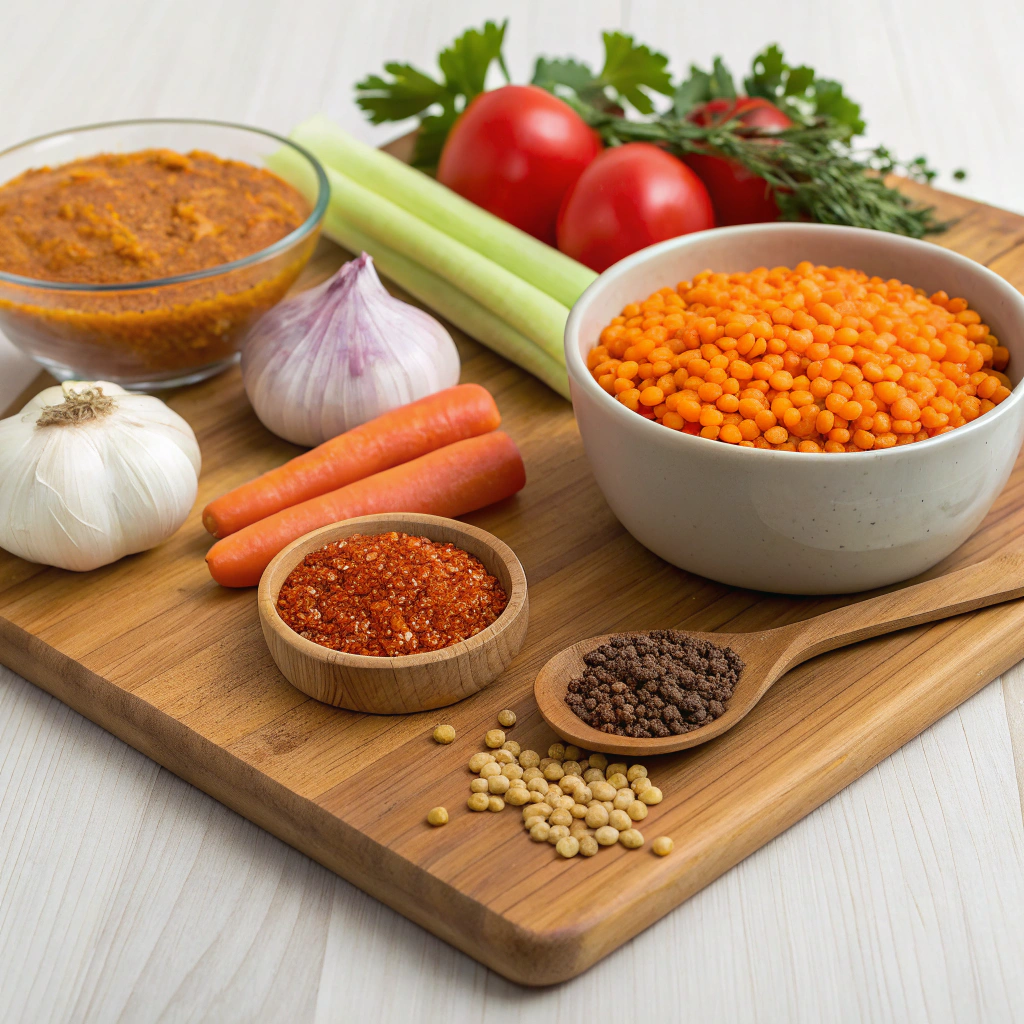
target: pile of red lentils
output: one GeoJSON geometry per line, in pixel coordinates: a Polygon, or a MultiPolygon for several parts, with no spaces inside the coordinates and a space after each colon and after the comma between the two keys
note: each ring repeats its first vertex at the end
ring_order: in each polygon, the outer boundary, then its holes
{"type": "Polygon", "coordinates": [[[1010,394],[1011,382],[1003,373],[1010,356],[964,299],[938,292],[929,296],[909,285],[846,268],[817,266],[805,261],[792,269],[783,267],[730,274],[706,272],[626,307],[604,330],[588,357],[588,367],[601,387],[629,409],[672,429],[740,446],[807,452],[847,452],[883,449],[927,439],[962,426],[995,407],[1010,394]]]}

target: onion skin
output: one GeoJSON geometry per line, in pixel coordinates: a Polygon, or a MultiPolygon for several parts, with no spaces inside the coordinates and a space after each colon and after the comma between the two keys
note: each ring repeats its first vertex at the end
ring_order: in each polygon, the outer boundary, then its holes
{"type": "Polygon", "coordinates": [[[271,432],[295,444],[312,447],[388,411],[458,383],[460,360],[450,333],[429,314],[390,295],[381,284],[370,257],[365,252],[323,284],[285,300],[260,318],[244,344],[242,355],[243,384],[258,418],[271,432]]]}

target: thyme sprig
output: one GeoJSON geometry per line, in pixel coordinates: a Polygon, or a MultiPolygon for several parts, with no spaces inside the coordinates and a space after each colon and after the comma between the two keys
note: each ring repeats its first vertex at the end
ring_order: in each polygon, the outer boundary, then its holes
{"type": "MultiPolygon", "coordinates": [[[[918,238],[943,231],[948,225],[937,218],[933,207],[920,204],[886,181],[891,174],[930,184],[937,174],[924,157],[901,162],[885,146],[862,147],[854,141],[866,131],[859,104],[846,95],[838,82],[819,76],[812,67],[788,64],[780,48],[771,44],[753,58],[751,72],[742,82],[742,93],[771,101],[794,122],[790,129],[767,132],[734,120],[706,127],[688,120],[693,109],[711,100],[736,98],[741,92],[725,63],[716,56],[709,71],[691,66],[687,77],[674,84],[668,69],[668,58],[618,31],[603,34],[605,61],[599,73],[574,58],[538,58],[532,82],[569,102],[610,146],[639,141],[653,142],[676,154],[709,153],[733,159],[768,184],[784,219],[871,228],[918,238]]],[[[509,81],[502,50],[507,23],[488,23],[481,29],[470,29],[439,54],[440,78],[398,62],[386,65],[387,78],[373,74],[356,85],[357,101],[374,124],[418,116],[421,126],[413,163],[429,172],[434,171],[450,127],[467,104],[484,89],[493,63],[509,81]]]]}
{"type": "Polygon", "coordinates": [[[918,238],[945,230],[948,225],[936,217],[934,207],[921,205],[885,181],[890,173],[927,183],[936,175],[923,158],[901,163],[884,147],[857,149],[852,145],[847,127],[824,119],[779,131],[767,132],[733,121],[706,128],[668,114],[637,122],[576,103],[577,110],[599,132],[607,146],[642,141],[658,144],[677,155],[713,152],[737,161],[753,174],[764,179],[773,192],[782,218],[877,229],[918,238]]]}

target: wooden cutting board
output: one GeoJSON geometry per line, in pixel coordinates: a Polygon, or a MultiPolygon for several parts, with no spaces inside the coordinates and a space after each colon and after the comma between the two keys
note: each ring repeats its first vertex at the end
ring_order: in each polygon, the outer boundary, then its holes
{"type": "MultiPolygon", "coordinates": [[[[745,630],[791,622],[849,599],[792,599],[732,589],[675,570],[639,546],[614,519],[592,479],[568,402],[458,332],[464,377],[490,388],[527,463],[528,485],[518,497],[467,518],[511,544],[525,567],[530,587],[531,623],[523,653],[492,687],[448,710],[401,717],[367,717],[319,704],[288,685],[269,657],[258,622],[255,591],[225,591],[211,582],[202,558],[210,543],[198,512],[211,497],[287,459],[298,450],[267,433],[247,406],[237,369],[172,395],[169,403],[195,427],[205,460],[196,509],[176,536],[157,549],[84,575],[43,568],[0,552],[0,661],[155,760],[494,970],[527,985],[571,979],[815,808],[1024,656],[1024,605],[1018,602],[865,643],[810,661],[779,682],[741,725],[714,743],[648,763],[666,798],[642,824],[649,845],[639,851],[605,849],[592,859],[557,860],[552,847],[529,842],[515,808],[496,815],[469,813],[467,761],[504,706],[519,715],[511,737],[542,752],[555,738],[539,718],[531,693],[535,673],[554,652],[582,637],[621,630],[670,627],[745,630]],[[459,736],[450,747],[433,744],[430,731],[441,721],[453,723],[459,736]],[[436,831],[425,824],[427,809],[446,804],[452,821],[436,831]],[[672,835],[676,851],[664,860],[650,853],[651,838],[672,835]]],[[[916,188],[958,223],[940,242],[987,264],[1017,285],[1024,286],[1024,217],[916,188]]],[[[1024,464],[1020,464],[980,531],[938,571],[978,560],[1024,532],[1024,464]]],[[[307,285],[333,271],[346,254],[324,242],[306,276],[307,285]]]]}

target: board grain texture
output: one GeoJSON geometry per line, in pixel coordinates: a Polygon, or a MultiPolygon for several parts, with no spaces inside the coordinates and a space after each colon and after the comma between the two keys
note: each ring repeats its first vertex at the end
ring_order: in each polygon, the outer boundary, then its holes
{"type": "MultiPolygon", "coordinates": [[[[202,558],[210,542],[198,515],[207,500],[297,452],[261,427],[245,399],[237,369],[169,396],[169,402],[196,429],[205,461],[195,510],[178,534],[155,550],[81,576],[0,555],[0,661],[133,746],[495,971],[526,985],[550,984],[577,975],[816,807],[1024,656],[1024,607],[1015,602],[863,643],[807,662],[780,680],[742,723],[717,741],[648,764],[666,798],[645,820],[645,836],[672,835],[676,851],[666,859],[613,847],[588,860],[559,861],[550,845],[530,843],[513,808],[494,816],[469,813],[467,761],[503,706],[519,715],[510,737],[537,750],[554,740],[531,697],[534,675],[553,653],[587,635],[646,628],[744,631],[794,622],[850,599],[794,599],[736,590],[676,571],[636,544],[611,515],[588,469],[569,405],[542,385],[455,331],[462,356],[464,378],[488,386],[524,456],[529,481],[520,496],[465,518],[508,542],[523,563],[530,586],[531,623],[523,652],[492,686],[445,711],[394,717],[361,716],[318,703],[291,687],[275,668],[261,635],[255,591],[223,591],[210,580],[202,558]],[[450,747],[434,745],[429,733],[440,720],[453,723],[459,735],[450,747]],[[423,818],[438,803],[449,807],[451,822],[435,831],[423,818]]],[[[990,266],[1020,288],[1024,284],[1024,218],[946,195],[918,190],[958,223],[940,242],[990,266]]],[[[979,532],[931,575],[978,561],[1024,533],[1024,465],[1020,464],[979,532]]],[[[320,281],[346,257],[324,242],[303,281],[320,281]]]]}

